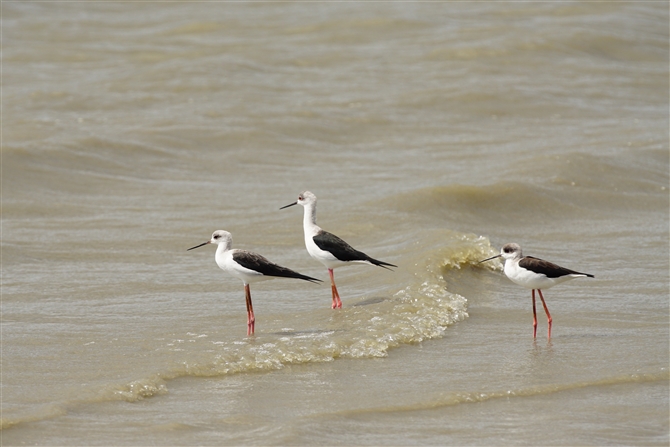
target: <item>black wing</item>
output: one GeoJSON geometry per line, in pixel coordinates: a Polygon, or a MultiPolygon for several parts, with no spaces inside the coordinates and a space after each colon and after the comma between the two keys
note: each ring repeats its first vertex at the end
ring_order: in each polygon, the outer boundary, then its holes
{"type": "Polygon", "coordinates": [[[282,266],[275,264],[264,257],[256,253],[240,250],[233,253],[233,260],[245,268],[256,271],[266,276],[267,276],[302,279],[311,282],[322,282],[321,280],[304,275],[282,266]]]}
{"type": "Polygon", "coordinates": [[[543,274],[550,278],[556,278],[573,274],[584,275],[588,277],[594,277],[594,275],[579,272],[562,267],[547,261],[530,256],[526,256],[519,261],[519,266],[521,267],[539,274],[543,274]]]}
{"type": "Polygon", "coordinates": [[[389,268],[385,266],[398,267],[395,265],[377,260],[355,249],[343,240],[337,236],[328,232],[321,230],[313,239],[316,245],[322,250],[329,252],[339,260],[344,261],[367,261],[373,264],[385,268],[389,268]]]}

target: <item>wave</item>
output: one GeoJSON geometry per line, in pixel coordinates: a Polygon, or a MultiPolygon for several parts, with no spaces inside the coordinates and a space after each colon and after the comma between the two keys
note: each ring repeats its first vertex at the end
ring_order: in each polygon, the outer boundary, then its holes
{"type": "MultiPolygon", "coordinates": [[[[505,399],[538,396],[588,388],[639,383],[667,382],[670,378],[670,372],[666,369],[660,372],[622,375],[590,381],[585,381],[561,384],[555,384],[510,390],[500,390],[465,392],[458,392],[445,394],[432,401],[415,403],[408,405],[350,410],[328,414],[328,418],[336,415],[347,417],[379,413],[399,413],[431,410],[463,404],[476,403],[499,399],[505,399]]],[[[327,416],[322,414],[311,416],[317,418],[327,416]]]]}
{"type": "Polygon", "coordinates": [[[558,219],[585,211],[571,201],[548,189],[534,187],[526,184],[513,182],[503,182],[485,186],[453,185],[426,188],[398,195],[389,200],[388,206],[394,206],[397,210],[420,218],[437,219],[450,225],[469,228],[481,226],[483,222],[495,221],[500,223],[516,224],[525,214],[558,219]]]}
{"type": "Polygon", "coordinates": [[[429,187],[396,195],[385,200],[384,206],[418,217],[438,218],[453,228],[482,228],[482,222],[493,221],[515,225],[526,216],[533,216],[533,220],[552,221],[603,217],[610,218],[612,213],[630,214],[632,210],[644,211],[667,206],[667,153],[649,149],[647,162],[620,157],[599,157],[575,153],[549,157],[542,155],[521,162],[514,167],[518,172],[510,173],[509,178],[519,178],[525,181],[501,181],[486,185],[469,185],[457,184],[429,187]]]}
{"type": "Polygon", "coordinates": [[[276,371],[289,365],[331,362],[341,358],[366,359],[385,357],[392,348],[441,337],[450,325],[468,318],[466,297],[448,290],[444,277],[445,270],[458,269],[490,254],[492,250],[487,239],[473,234],[465,234],[444,230],[439,235],[426,233],[418,243],[423,246],[413,263],[402,272],[398,272],[405,280],[399,289],[396,285],[381,296],[367,297],[338,312],[335,318],[331,312],[304,314],[297,321],[311,326],[286,328],[241,341],[237,340],[215,342],[216,348],[209,353],[184,351],[181,358],[170,367],[127,382],[109,384],[100,389],[91,389],[71,401],[34,408],[27,414],[6,417],[7,411],[0,422],[0,430],[22,423],[57,417],[67,413],[70,408],[98,402],[119,401],[133,402],[169,393],[169,381],[183,377],[218,377],[236,374],[276,371]],[[437,236],[445,243],[435,248],[434,240],[437,236]]]}
{"type": "MultiPolygon", "coordinates": [[[[466,298],[448,290],[444,277],[444,271],[475,263],[492,252],[488,239],[475,235],[444,231],[445,246],[422,252],[422,261],[414,264],[409,273],[412,279],[403,287],[394,291],[390,296],[369,297],[343,309],[342,318],[329,318],[316,322],[319,328],[287,328],[245,341],[219,342],[217,352],[207,361],[185,361],[168,372],[157,374],[147,379],[135,381],[107,390],[107,398],[134,401],[166,392],[166,381],[185,376],[211,377],[242,373],[278,370],[288,365],[329,362],[340,358],[365,359],[384,357],[388,355],[389,350],[402,345],[413,344],[443,336],[449,326],[468,318],[466,298]]],[[[320,318],[312,314],[307,318],[299,318],[301,322],[320,318]]],[[[424,242],[430,244],[433,235],[424,242]]]]}

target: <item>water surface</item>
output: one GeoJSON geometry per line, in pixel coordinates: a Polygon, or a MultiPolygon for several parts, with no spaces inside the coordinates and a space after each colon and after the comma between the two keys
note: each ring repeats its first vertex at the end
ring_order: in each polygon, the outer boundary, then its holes
{"type": "Polygon", "coordinates": [[[2,3],[2,445],[503,445],[667,445],[669,441],[669,315],[668,6],[657,2],[579,3],[138,3],[2,3]],[[532,339],[530,293],[503,277],[500,263],[476,264],[508,242],[519,242],[526,253],[593,275],[544,292],[555,322],[549,342],[541,309],[537,340],[532,339]],[[279,279],[252,285],[257,336],[246,338],[243,285],[217,269],[212,246],[186,252],[219,228],[232,232],[235,246],[256,251],[278,263],[327,281],[321,285],[279,279]],[[318,224],[374,257],[398,265],[393,272],[365,265],[335,270],[344,309],[331,311],[327,271],[304,251],[300,207],[278,211],[306,188],[318,195],[318,224]]]}

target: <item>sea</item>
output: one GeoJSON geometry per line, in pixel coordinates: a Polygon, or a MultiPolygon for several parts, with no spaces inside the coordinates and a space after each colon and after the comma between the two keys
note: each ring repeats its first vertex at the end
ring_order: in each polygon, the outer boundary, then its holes
{"type": "Polygon", "coordinates": [[[670,320],[669,1],[442,1],[241,1],[3,1],[1,5],[1,445],[112,446],[596,445],[667,446],[670,441],[670,320]],[[318,197],[318,224],[372,257],[398,266],[389,270],[367,265],[351,265],[334,270],[343,308],[332,310],[329,272],[305,251],[301,206],[279,210],[307,189],[318,197]],[[283,279],[251,284],[257,333],[248,337],[243,283],[217,268],[212,245],[186,251],[208,240],[216,229],[232,232],[234,245],[324,282],[283,279]],[[554,321],[550,340],[544,310],[538,301],[538,337],[533,339],[531,292],[505,278],[500,259],[479,263],[514,241],[528,254],[596,277],[576,279],[542,292],[554,321]]]}

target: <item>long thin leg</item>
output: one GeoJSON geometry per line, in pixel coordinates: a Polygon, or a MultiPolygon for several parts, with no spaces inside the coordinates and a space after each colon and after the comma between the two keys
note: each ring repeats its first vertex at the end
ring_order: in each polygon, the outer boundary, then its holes
{"type": "Polygon", "coordinates": [[[247,336],[253,335],[255,331],[255,318],[253,310],[249,284],[245,284],[244,286],[248,318],[247,325],[248,326],[247,331],[247,336]]]}
{"type": "Polygon", "coordinates": [[[536,310],[535,293],[535,289],[532,289],[532,297],[533,317],[533,336],[534,340],[536,338],[537,324],[536,310]]]}
{"type": "Polygon", "coordinates": [[[538,289],[539,294],[546,314],[547,315],[548,325],[548,339],[551,339],[552,318],[550,314],[547,306],[543,297],[542,293],[540,289],[538,289]]]}
{"type": "Polygon", "coordinates": [[[342,302],[341,300],[335,284],[334,277],[333,269],[328,268],[328,270],[331,282],[332,296],[333,301],[332,306],[333,309],[342,307],[342,302]]]}

